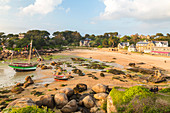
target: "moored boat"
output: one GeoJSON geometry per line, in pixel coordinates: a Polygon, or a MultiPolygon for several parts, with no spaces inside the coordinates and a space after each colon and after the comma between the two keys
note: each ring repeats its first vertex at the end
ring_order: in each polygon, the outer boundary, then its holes
{"type": "Polygon", "coordinates": [[[31,39],[30,48],[29,54],[28,63],[12,63],[12,55],[11,58],[11,64],[8,66],[14,69],[16,71],[35,71],[38,64],[39,63],[30,63],[31,55],[32,50],[31,52],[32,48],[32,41],[31,39]]]}
{"type": "Polygon", "coordinates": [[[64,76],[62,77],[55,77],[54,80],[59,81],[66,81],[70,78],[64,76]]]}
{"type": "Polygon", "coordinates": [[[12,68],[16,71],[35,71],[38,64],[38,63],[33,64],[29,63],[31,64],[25,63],[15,63],[11,64],[8,66],[12,68]]]}

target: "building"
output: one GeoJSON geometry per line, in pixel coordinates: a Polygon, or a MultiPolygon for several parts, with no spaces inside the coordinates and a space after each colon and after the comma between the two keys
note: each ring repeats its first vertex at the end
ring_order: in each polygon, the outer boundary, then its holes
{"type": "Polygon", "coordinates": [[[80,40],[79,46],[80,45],[81,46],[90,47],[90,43],[91,39],[87,38],[84,40],[80,40]]]}
{"type": "Polygon", "coordinates": [[[152,51],[150,52],[153,54],[161,55],[166,56],[170,56],[170,47],[154,47],[152,51]]]}
{"type": "Polygon", "coordinates": [[[129,42],[122,42],[118,44],[118,49],[124,49],[124,48],[129,46],[129,42]]]}
{"type": "Polygon", "coordinates": [[[168,41],[149,41],[145,40],[143,41],[137,42],[136,47],[137,51],[140,52],[144,52],[148,53],[150,51],[151,52],[152,51],[154,47],[168,47],[168,41]]]}
{"type": "Polygon", "coordinates": [[[25,36],[25,34],[21,33],[20,32],[18,38],[21,39],[23,39],[25,36]]]}
{"type": "Polygon", "coordinates": [[[136,51],[136,46],[133,44],[131,44],[128,48],[128,52],[136,52],[137,50],[136,51]]]}
{"type": "Polygon", "coordinates": [[[168,41],[155,41],[156,47],[168,47],[168,41]]]}
{"type": "Polygon", "coordinates": [[[144,52],[145,49],[147,49],[147,46],[149,42],[146,40],[142,41],[136,43],[136,48],[138,52],[144,52]]]}

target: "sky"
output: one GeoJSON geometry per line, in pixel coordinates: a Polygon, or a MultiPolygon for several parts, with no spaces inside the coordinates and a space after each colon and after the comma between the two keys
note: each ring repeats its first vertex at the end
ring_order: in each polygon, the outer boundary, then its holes
{"type": "Polygon", "coordinates": [[[0,0],[0,32],[5,32],[6,34],[13,33],[13,34],[24,33],[30,30],[45,30],[51,33],[51,34],[56,31],[63,31],[68,30],[77,31],[81,33],[81,35],[90,34],[100,35],[106,32],[117,32],[121,35],[129,35],[139,33],[137,34],[149,35],[153,35],[157,33],[162,33],[166,35],[166,33],[170,33],[170,0],[0,0]]]}

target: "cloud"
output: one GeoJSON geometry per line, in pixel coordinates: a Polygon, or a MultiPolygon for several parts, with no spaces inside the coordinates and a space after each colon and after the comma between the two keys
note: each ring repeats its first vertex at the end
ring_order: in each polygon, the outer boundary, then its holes
{"type": "Polygon", "coordinates": [[[70,10],[70,8],[67,8],[66,11],[67,14],[70,10]]]}
{"type": "Polygon", "coordinates": [[[8,4],[10,0],[0,0],[0,12],[3,11],[7,11],[11,8],[8,4]]]}
{"type": "Polygon", "coordinates": [[[100,15],[100,18],[105,20],[108,19],[108,20],[126,18],[133,18],[144,21],[153,20],[161,20],[170,19],[170,0],[103,0],[104,3],[106,7],[105,8],[104,13],[103,11],[100,15]]]}
{"type": "Polygon", "coordinates": [[[90,24],[96,24],[96,22],[92,21],[91,20],[90,24]]]}
{"type": "Polygon", "coordinates": [[[26,14],[34,15],[35,14],[43,14],[44,15],[49,13],[53,11],[55,8],[56,7],[62,3],[62,0],[35,0],[34,4],[30,4],[29,6],[22,8],[20,8],[21,12],[21,13],[26,14]]]}

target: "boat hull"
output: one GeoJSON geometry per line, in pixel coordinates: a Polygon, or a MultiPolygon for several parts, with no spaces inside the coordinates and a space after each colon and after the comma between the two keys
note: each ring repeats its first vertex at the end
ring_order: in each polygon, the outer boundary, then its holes
{"type": "Polygon", "coordinates": [[[14,70],[18,72],[21,71],[35,71],[37,66],[37,64],[32,65],[24,63],[16,63],[8,66],[14,69],[14,70]]]}
{"type": "Polygon", "coordinates": [[[55,81],[67,81],[68,79],[69,78],[65,79],[60,79],[54,78],[55,81]]]}

